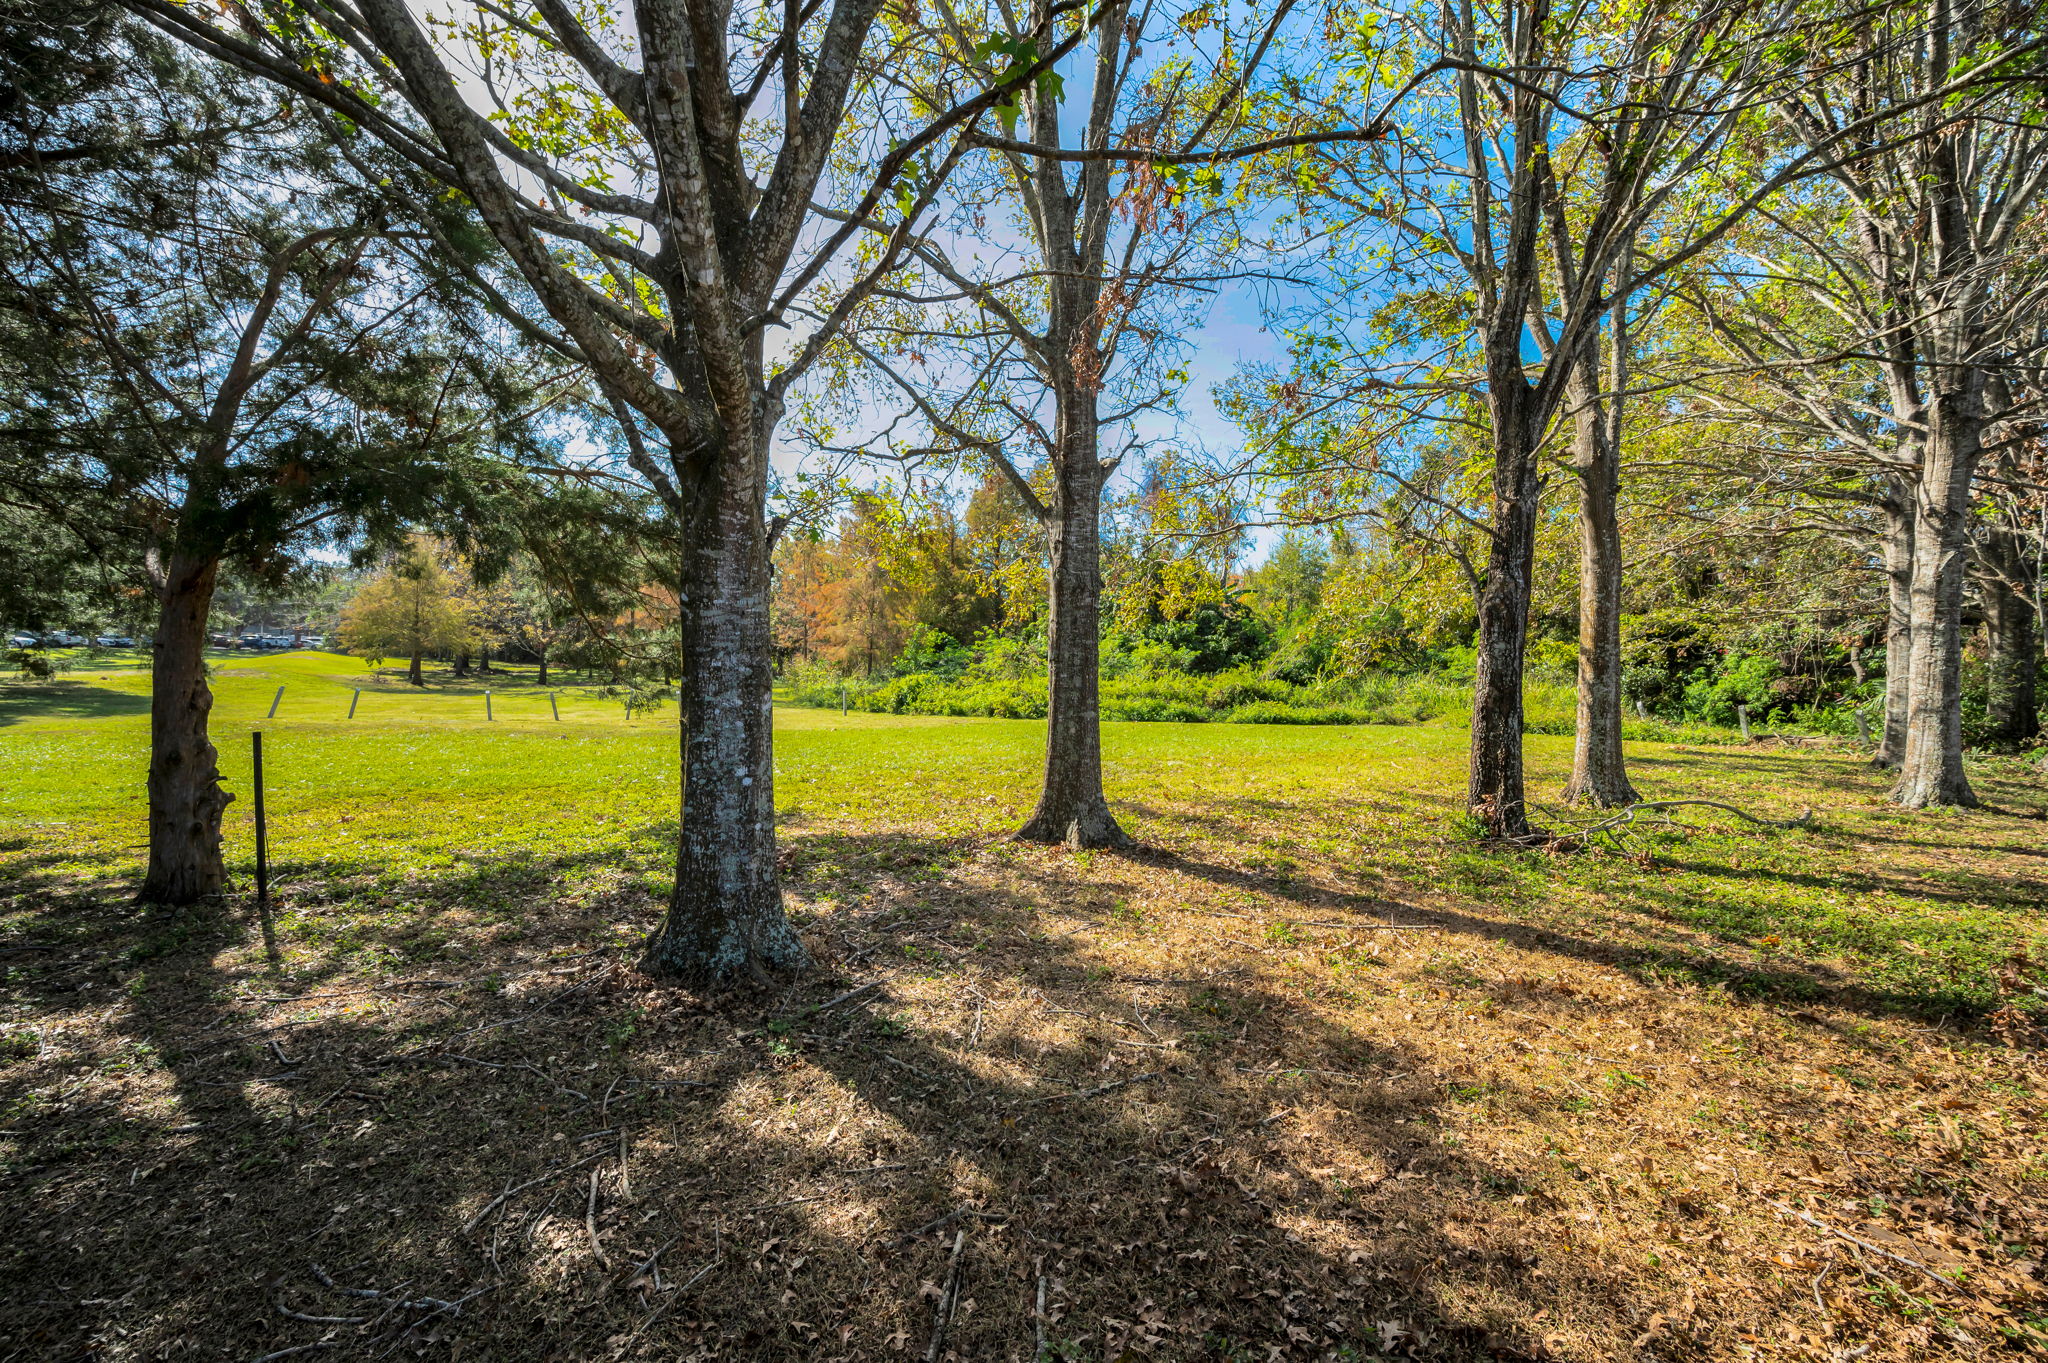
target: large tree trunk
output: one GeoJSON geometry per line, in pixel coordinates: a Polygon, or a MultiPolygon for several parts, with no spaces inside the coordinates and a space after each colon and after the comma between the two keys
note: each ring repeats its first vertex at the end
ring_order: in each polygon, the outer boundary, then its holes
{"type": "Polygon", "coordinates": [[[1973,475],[1980,448],[1981,424],[1975,392],[1939,390],[1928,405],[1929,430],[1915,502],[1914,557],[1911,596],[1912,649],[1906,745],[1899,778],[1891,800],[1906,807],[1951,806],[1975,807],[1978,803],[1964,770],[1961,727],[1962,606],[1967,562],[1973,475]]]}
{"type": "Polygon", "coordinates": [[[221,789],[216,751],[207,730],[212,697],[204,671],[205,626],[217,577],[218,559],[177,553],[171,557],[160,591],[160,608],[153,642],[150,763],[148,775],[149,863],[139,898],[149,903],[187,905],[221,892],[226,886],[221,837],[221,813],[233,797],[221,789]]]}
{"type": "Polygon", "coordinates": [[[1912,622],[1912,596],[1915,514],[1910,486],[1900,486],[1884,504],[1886,519],[1884,558],[1888,602],[1886,632],[1886,671],[1882,737],[1873,761],[1880,766],[1896,770],[1902,764],[1906,748],[1913,649],[1912,622]]]}
{"type": "Polygon", "coordinates": [[[1054,496],[1047,528],[1050,558],[1049,607],[1049,684],[1046,758],[1040,803],[1017,835],[1024,839],[1081,848],[1129,846],[1131,841],[1110,812],[1102,786],[1099,705],[1100,508],[1104,476],[1098,449],[1097,416],[1092,392],[1060,394],[1058,437],[1063,455],[1056,465],[1054,496]]]}
{"type": "Polygon", "coordinates": [[[1577,717],[1572,776],[1563,797],[1607,808],[1634,804],[1640,799],[1627,774],[1622,743],[1622,669],[1621,646],[1622,559],[1617,510],[1620,467],[1619,412],[1606,409],[1621,402],[1618,392],[1599,402],[1596,382],[1586,377],[1574,382],[1575,424],[1573,462],[1580,486],[1581,532],[1577,717]]]}
{"type": "Polygon", "coordinates": [[[681,609],[684,786],[675,888],[667,914],[648,944],[641,966],[650,973],[699,986],[805,968],[809,957],[783,910],[777,867],[772,764],[772,643],[769,560],[762,507],[767,458],[765,444],[755,457],[718,460],[701,491],[707,500],[684,555],[681,609]]]}
{"type": "Polygon", "coordinates": [[[1985,531],[1980,548],[1983,570],[1979,578],[1984,607],[1987,638],[1987,738],[1994,743],[2018,746],[2040,735],[2036,680],[2040,657],[2032,589],[2034,566],[2018,536],[2009,530],[1995,527],[1985,531]]]}
{"type": "Polygon", "coordinates": [[[1489,402],[1493,418],[1495,451],[1489,560],[1478,607],[1474,701],[1468,791],[1469,811],[1496,837],[1523,841],[1535,835],[1527,820],[1522,753],[1523,727],[1522,686],[1530,605],[1539,490],[1535,444],[1526,410],[1531,393],[1519,373],[1491,375],[1489,402]]]}
{"type": "Polygon", "coordinates": [[[416,649],[410,654],[407,678],[409,683],[417,687],[423,687],[422,654],[420,650],[416,649]]]}
{"type": "Polygon", "coordinates": [[[546,648],[542,647],[538,652],[538,662],[537,685],[544,687],[549,684],[548,653],[546,648]]]}

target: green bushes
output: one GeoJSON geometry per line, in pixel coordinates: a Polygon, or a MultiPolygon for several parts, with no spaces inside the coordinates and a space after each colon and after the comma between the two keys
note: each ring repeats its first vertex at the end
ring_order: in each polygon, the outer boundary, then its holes
{"type": "MultiPolygon", "coordinates": [[[[1206,677],[1180,673],[1105,675],[1100,688],[1102,719],[1114,722],[1204,722],[1313,724],[1414,723],[1447,716],[1462,717],[1471,703],[1470,685],[1439,677],[1369,677],[1356,682],[1324,681],[1299,686],[1240,667],[1206,677]]],[[[836,709],[843,693],[850,708],[871,713],[1038,719],[1047,713],[1047,685],[1044,677],[991,677],[975,666],[954,677],[922,670],[886,679],[840,678],[820,665],[792,667],[783,676],[786,697],[797,704],[836,709]]]]}
{"type": "MultiPolygon", "coordinates": [[[[1473,696],[1471,649],[1445,649],[1439,667],[1419,673],[1309,674],[1248,663],[1206,673],[1193,670],[1189,651],[1157,639],[1105,641],[1100,686],[1102,719],[1114,722],[1222,722],[1248,724],[1468,724],[1473,696]]],[[[940,642],[906,650],[893,676],[842,678],[821,663],[793,666],[782,675],[786,696],[797,704],[829,708],[840,705],[842,689],[850,708],[873,713],[1037,719],[1048,709],[1042,642],[989,636],[968,649],[940,642]]],[[[1683,659],[1689,667],[1657,667],[1653,676],[1635,677],[1623,734],[1641,740],[1700,743],[1730,742],[1737,704],[1748,705],[1752,724],[1784,731],[1853,735],[1855,707],[1876,693],[1878,681],[1812,702],[1801,701],[1775,659],[1758,653],[1683,659]],[[1648,702],[1648,716],[1632,713],[1637,699],[1648,702]]],[[[1565,737],[1576,730],[1575,650],[1552,639],[1533,646],[1524,687],[1524,732],[1565,737]]]]}

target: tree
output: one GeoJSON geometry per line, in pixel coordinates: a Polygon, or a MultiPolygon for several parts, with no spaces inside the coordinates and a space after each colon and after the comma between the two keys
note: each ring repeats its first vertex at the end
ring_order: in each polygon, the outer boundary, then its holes
{"type": "MultiPolygon", "coordinates": [[[[1622,306],[1688,268],[1762,204],[1887,142],[1903,116],[1919,116],[1992,76],[1949,68],[1931,85],[1865,102],[1786,150],[1763,135],[1767,112],[1839,68],[1842,29],[1786,0],[1734,0],[1697,7],[1554,11],[1544,0],[1521,0],[1486,10],[1463,3],[1402,15],[1397,36],[1338,66],[1327,93],[1331,122],[1348,120],[1358,84],[1369,78],[1412,92],[1398,136],[1322,155],[1328,172],[1300,212],[1334,266],[1331,301],[1363,294],[1372,307],[1355,345],[1340,321],[1311,322],[1298,344],[1324,374],[1350,366],[1349,403],[1379,412],[1378,425],[1466,422],[1479,399],[1492,470],[1481,595],[1468,807],[1497,837],[1530,840],[1521,753],[1521,701],[1544,446],[1568,402],[1587,413],[1582,450],[1594,604],[1613,599],[1611,527],[1602,505],[1611,486],[1611,420],[1598,413],[1600,334],[1622,306]]],[[[1612,677],[1612,609],[1589,621],[1587,672],[1612,677]]],[[[1615,687],[1587,687],[1591,707],[1619,771],[1615,687]]],[[[2039,43],[2012,45],[1989,66],[2012,69],[2039,43]]],[[[1304,382],[1281,394],[1290,402],[1313,390],[1304,382]]],[[[1601,798],[1627,797],[1618,780],[1601,798]]],[[[1361,35],[1381,23],[1364,16],[1361,35]]]]}
{"type": "Polygon", "coordinates": [[[1857,155],[1835,165],[1832,178],[1850,202],[1848,238],[1865,284],[1857,302],[1867,310],[1896,428],[1908,454],[1911,524],[1909,608],[1910,665],[1905,741],[1893,800],[1908,807],[1978,804],[1963,765],[1961,714],[1963,605],[1977,470],[1990,430],[2014,417],[2012,371],[2041,340],[2035,318],[2048,295],[2041,280],[2012,277],[2010,254],[2048,187],[2048,137],[2041,128],[2038,25],[2033,15],[1999,5],[1938,3],[1921,16],[1891,15],[1860,28],[1853,61],[1839,78],[1789,91],[1781,106],[1800,134],[1815,144],[1837,138],[1864,108],[1895,107],[1907,111],[1900,126],[1873,129],[1857,138],[1857,155]]]}
{"type": "Polygon", "coordinates": [[[618,417],[631,465],[680,531],[680,645],[685,711],[682,806],[674,897],[642,960],[648,972],[708,984],[806,965],[805,951],[783,913],[774,849],[768,495],[772,444],[791,391],[869,291],[894,271],[913,224],[964,151],[967,130],[1071,50],[1087,27],[1053,40],[1049,19],[1080,8],[1071,0],[1050,11],[994,86],[951,87],[935,106],[903,99],[876,68],[890,47],[882,0],[834,0],[829,6],[727,5],[699,0],[636,0],[630,36],[588,23],[564,0],[450,6],[427,32],[404,0],[330,0],[311,12],[282,2],[251,6],[271,22],[250,35],[169,0],[133,0],[153,21],[222,60],[275,81],[345,118],[466,197],[560,331],[559,347],[588,368],[618,417]],[[898,217],[879,250],[846,264],[855,222],[834,227],[813,207],[826,198],[859,223],[892,208],[898,217]],[[803,330],[771,365],[770,329],[795,324],[803,330]],[[499,99],[502,124],[465,99],[499,99]],[[462,61],[475,62],[480,80],[457,79],[462,61]],[[848,275],[818,293],[837,262],[848,275]]]}
{"type": "Polygon", "coordinates": [[[0,480],[9,498],[63,525],[113,572],[147,586],[155,601],[151,687],[150,858],[141,893],[149,902],[187,903],[224,888],[219,822],[226,803],[208,730],[211,697],[202,660],[210,605],[224,565],[276,580],[310,546],[395,532],[400,515],[452,499],[489,446],[517,440],[534,391],[493,368],[503,340],[440,309],[445,283],[415,249],[424,238],[461,231],[438,203],[407,212],[404,166],[351,161],[320,127],[292,117],[279,96],[195,67],[159,35],[131,21],[102,29],[89,59],[136,113],[129,135],[109,141],[90,129],[103,112],[99,98],[44,108],[38,134],[81,149],[46,175],[5,179],[0,263],[0,480]]]}
{"type": "MultiPolygon", "coordinates": [[[[1109,0],[1094,26],[1084,115],[1066,113],[1065,77],[1055,73],[1021,90],[1007,111],[1007,135],[975,134],[975,145],[991,154],[955,176],[946,235],[923,235],[908,254],[928,275],[919,289],[889,295],[913,306],[909,315],[871,322],[856,345],[863,363],[897,389],[930,430],[931,446],[1000,474],[1043,532],[1047,553],[1048,734],[1039,802],[1017,836],[1078,847],[1129,846],[1102,788],[1099,683],[1105,490],[1127,457],[1143,443],[1131,423],[1145,413],[1167,409],[1188,375],[1172,363],[1181,332],[1195,321],[1197,301],[1239,270],[1230,260],[1235,204],[1224,192],[1217,165],[1312,141],[1378,136],[1375,130],[1331,129],[1241,143],[1234,137],[1258,97],[1251,84],[1293,6],[1224,19],[1214,6],[1154,7],[1109,0]],[[898,356],[920,366],[936,347],[951,351],[954,388],[911,380],[898,356]]],[[[937,84],[963,69],[970,81],[987,81],[1061,14],[1048,0],[1025,7],[949,3],[938,5],[929,30],[937,84]]]]}
{"type": "Polygon", "coordinates": [[[372,658],[404,657],[409,660],[407,679],[414,686],[423,686],[422,658],[427,655],[451,652],[473,645],[471,608],[461,597],[457,580],[441,563],[441,547],[424,535],[414,534],[383,569],[365,581],[343,610],[341,632],[344,646],[355,655],[372,658]]]}

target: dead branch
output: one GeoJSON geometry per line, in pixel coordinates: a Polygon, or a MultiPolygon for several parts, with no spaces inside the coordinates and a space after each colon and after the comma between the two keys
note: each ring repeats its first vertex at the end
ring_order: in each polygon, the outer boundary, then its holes
{"type": "Polygon", "coordinates": [[[964,1228],[956,1232],[947,1275],[934,1311],[934,1323],[931,1337],[925,1356],[925,1363],[937,1363],[944,1345],[945,1337],[957,1308],[961,1274],[961,1261],[966,1232],[964,1228]]]}
{"type": "Polygon", "coordinates": [[[605,1152],[600,1152],[563,1167],[553,1170],[501,1193],[463,1225],[463,1233],[467,1234],[511,1197],[524,1190],[605,1157],[605,1152]]]}
{"type": "Polygon", "coordinates": [[[1572,830],[1568,836],[1578,838],[1627,826],[1633,823],[1639,814],[1679,807],[1695,806],[1719,809],[1757,826],[1775,829],[1789,829],[1811,826],[1815,812],[1809,807],[1791,820],[1770,820],[1757,817],[1729,804],[1705,799],[1679,799],[1643,802],[1627,807],[1600,822],[1572,830]]]}

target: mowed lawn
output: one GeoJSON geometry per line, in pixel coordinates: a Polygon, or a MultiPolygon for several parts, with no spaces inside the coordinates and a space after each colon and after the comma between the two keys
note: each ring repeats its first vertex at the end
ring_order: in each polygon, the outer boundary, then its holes
{"type": "MultiPolygon", "coordinates": [[[[1905,814],[1883,804],[1884,779],[1844,746],[1631,746],[1645,798],[1709,798],[1810,827],[1768,831],[1698,808],[1563,852],[1508,852],[1474,843],[1461,816],[1465,733],[1453,726],[1106,725],[1106,784],[1141,852],[1080,854],[1008,841],[1035,797],[1043,724],[777,711],[786,887],[818,969],[801,982],[707,998],[652,985],[630,967],[665,893],[677,804],[678,716],[563,684],[558,723],[529,670],[414,689],[351,658],[217,658],[215,711],[239,889],[253,866],[248,733],[264,730],[276,915],[268,948],[247,894],[181,916],[139,911],[147,680],[133,668],[0,687],[0,1208],[0,1358],[769,1359],[1980,1358],[2048,1345],[2041,1264],[2048,1202],[2041,1052],[2048,980],[2048,790],[2016,759],[1974,770],[1991,810],[1905,814]]],[[[1569,766],[1569,738],[1531,738],[1532,789],[1547,802],[1569,766]]]]}

